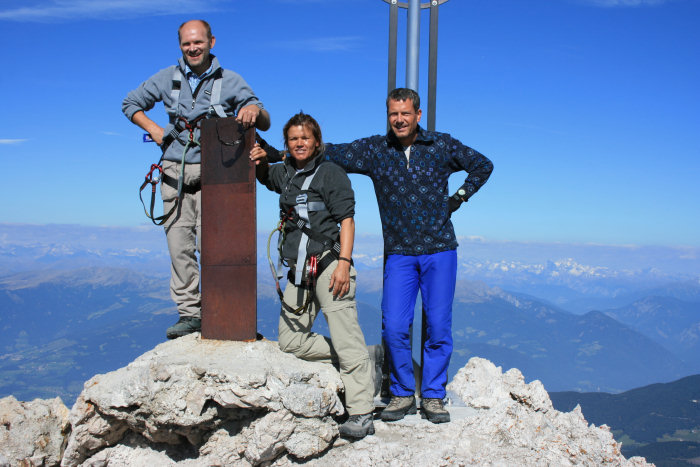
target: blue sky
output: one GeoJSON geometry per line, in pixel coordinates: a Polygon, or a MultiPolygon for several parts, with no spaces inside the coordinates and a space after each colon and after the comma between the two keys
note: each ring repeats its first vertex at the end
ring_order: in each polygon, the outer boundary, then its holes
{"type": "MultiPolygon", "coordinates": [[[[451,0],[440,7],[437,130],[448,132],[492,159],[496,167],[490,182],[453,217],[458,236],[478,236],[494,240],[700,246],[700,0],[451,0]]],[[[149,164],[159,157],[155,145],[141,143],[142,132],[120,114],[121,101],[130,89],[178,59],[176,28],[184,20],[199,16],[210,21],[217,41],[214,51],[223,66],[242,73],[272,114],[273,127],[262,136],[280,146],[282,125],[300,109],[317,117],[327,141],[340,142],[384,132],[389,6],[382,0],[135,1],[29,0],[19,2],[0,0],[0,20],[5,56],[0,82],[5,92],[0,114],[0,169],[3,174],[0,222],[136,226],[147,222],[136,194],[149,164]]],[[[381,230],[372,186],[365,177],[351,176],[358,197],[357,232],[375,234],[381,230]]],[[[258,229],[271,231],[276,217],[276,196],[258,187],[258,229]]],[[[428,11],[422,12],[420,94],[427,100],[428,11]]],[[[399,85],[404,85],[405,10],[399,17],[399,85]]],[[[162,124],[167,120],[160,106],[149,115],[162,124]]],[[[452,189],[462,184],[463,174],[451,178],[452,189]]]]}

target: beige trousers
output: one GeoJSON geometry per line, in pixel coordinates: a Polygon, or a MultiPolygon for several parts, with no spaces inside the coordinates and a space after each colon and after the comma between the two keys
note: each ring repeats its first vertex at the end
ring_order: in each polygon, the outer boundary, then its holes
{"type": "MultiPolygon", "coordinates": [[[[190,317],[201,318],[200,272],[197,255],[200,251],[201,227],[201,190],[193,194],[183,192],[177,209],[164,225],[171,261],[171,274],[170,287],[171,297],[176,304],[181,317],[190,317]]],[[[164,212],[168,212],[176,202],[177,190],[161,182],[161,191],[164,212]]],[[[201,178],[201,164],[185,164],[184,184],[191,184],[199,182],[201,178]]],[[[163,167],[164,173],[176,180],[180,177],[180,163],[169,161],[163,161],[163,167]]]]}
{"type": "MultiPolygon", "coordinates": [[[[352,267],[350,272],[351,278],[349,293],[344,296],[334,298],[329,288],[330,278],[338,263],[334,261],[318,276],[314,299],[303,315],[297,315],[282,308],[279,324],[279,345],[282,350],[293,354],[301,359],[334,364],[339,369],[342,381],[345,387],[345,406],[350,415],[366,414],[374,411],[372,369],[363,334],[358,322],[355,299],[356,279],[356,271],[352,267]],[[331,339],[310,331],[318,314],[319,309],[323,311],[330,331],[331,339]]],[[[309,291],[288,282],[284,292],[285,303],[295,309],[303,305],[309,291]]]]}

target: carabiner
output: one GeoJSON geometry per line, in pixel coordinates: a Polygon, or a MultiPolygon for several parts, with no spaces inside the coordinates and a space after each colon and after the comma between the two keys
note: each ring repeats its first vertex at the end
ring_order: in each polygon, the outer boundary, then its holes
{"type": "Polygon", "coordinates": [[[149,171],[145,177],[147,182],[153,185],[157,185],[160,181],[163,170],[161,166],[157,164],[152,164],[149,171]]]}
{"type": "Polygon", "coordinates": [[[314,278],[316,277],[317,271],[318,261],[318,257],[316,256],[311,256],[308,261],[307,270],[307,276],[309,279],[314,278]]]}

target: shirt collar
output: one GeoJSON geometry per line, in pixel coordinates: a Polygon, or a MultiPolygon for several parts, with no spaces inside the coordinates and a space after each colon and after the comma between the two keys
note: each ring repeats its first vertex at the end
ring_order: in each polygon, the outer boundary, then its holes
{"type": "Polygon", "coordinates": [[[211,63],[210,62],[210,67],[203,73],[201,75],[197,75],[194,71],[193,72],[185,60],[184,68],[186,78],[189,78],[193,76],[197,77],[201,79],[203,78],[212,72],[213,68],[213,59],[211,63]]]}
{"type": "MultiPolygon", "coordinates": [[[[434,137],[433,133],[425,130],[419,125],[417,127],[417,134],[416,139],[414,143],[428,144],[432,144],[434,141],[434,137]]],[[[399,147],[403,147],[394,133],[393,130],[390,130],[387,135],[387,140],[392,144],[399,147]]]]}

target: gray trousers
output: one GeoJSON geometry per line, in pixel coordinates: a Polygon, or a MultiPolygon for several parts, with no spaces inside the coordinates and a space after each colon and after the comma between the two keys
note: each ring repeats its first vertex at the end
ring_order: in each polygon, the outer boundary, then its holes
{"type": "MultiPolygon", "coordinates": [[[[334,261],[318,276],[314,300],[302,315],[297,315],[282,308],[279,323],[279,344],[282,351],[289,352],[302,359],[334,364],[339,369],[341,378],[345,388],[345,406],[350,415],[366,414],[374,411],[372,369],[363,334],[358,322],[355,298],[356,280],[356,271],[352,267],[350,273],[351,279],[349,292],[345,296],[334,298],[329,288],[330,278],[338,263],[334,261]],[[331,337],[329,338],[310,331],[320,308],[327,321],[331,337]]],[[[309,291],[288,282],[284,292],[284,300],[286,304],[296,309],[304,304],[309,291]]]]}
{"type": "MultiPolygon", "coordinates": [[[[170,287],[171,297],[176,304],[181,317],[201,318],[200,272],[197,255],[200,251],[201,227],[201,191],[192,194],[183,192],[177,209],[164,225],[171,261],[171,274],[170,287]]],[[[161,190],[164,212],[168,212],[177,200],[177,189],[161,182],[161,190]]],[[[191,184],[199,182],[201,178],[201,164],[185,164],[184,183],[191,184]]],[[[163,167],[164,173],[176,180],[180,177],[180,163],[169,161],[163,161],[163,167]]]]}

